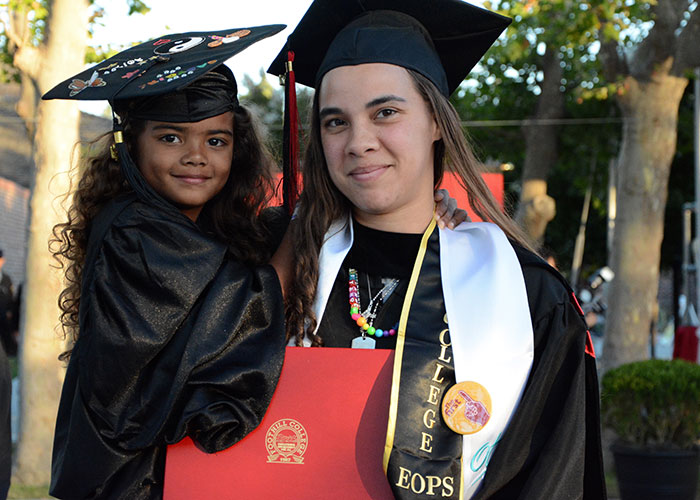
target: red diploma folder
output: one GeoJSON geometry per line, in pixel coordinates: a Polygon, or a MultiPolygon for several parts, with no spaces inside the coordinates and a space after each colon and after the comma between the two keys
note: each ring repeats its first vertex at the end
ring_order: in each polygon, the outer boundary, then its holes
{"type": "Polygon", "coordinates": [[[388,482],[383,472],[382,461],[387,425],[394,350],[288,347],[279,383],[267,413],[259,427],[231,448],[215,454],[207,454],[197,449],[189,438],[167,448],[164,500],[193,499],[345,499],[352,500],[393,498],[388,482]]]}

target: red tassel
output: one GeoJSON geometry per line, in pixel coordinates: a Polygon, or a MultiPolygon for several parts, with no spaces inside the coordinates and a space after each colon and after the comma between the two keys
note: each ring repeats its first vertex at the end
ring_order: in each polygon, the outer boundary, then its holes
{"type": "Polygon", "coordinates": [[[285,108],[283,148],[284,149],[283,162],[283,203],[289,215],[291,216],[299,196],[298,159],[298,114],[295,85],[295,77],[293,69],[294,51],[288,51],[288,58],[285,82],[285,108]]]}

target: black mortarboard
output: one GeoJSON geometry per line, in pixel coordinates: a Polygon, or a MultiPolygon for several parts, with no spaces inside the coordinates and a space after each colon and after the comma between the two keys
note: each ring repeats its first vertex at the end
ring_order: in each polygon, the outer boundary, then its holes
{"type": "Polygon", "coordinates": [[[449,96],[458,86],[500,34],[512,21],[508,18],[460,0],[315,0],[288,39],[286,46],[273,62],[268,71],[277,75],[284,74],[288,51],[294,52],[294,70],[297,82],[315,88],[322,76],[335,67],[367,63],[388,63],[416,70],[432,81],[444,95],[449,96]]]}
{"type": "Polygon", "coordinates": [[[189,122],[198,121],[231,110],[237,102],[237,87],[232,73],[223,63],[228,59],[258,41],[275,34],[284,29],[284,25],[265,26],[210,32],[195,32],[167,35],[140,44],[125,50],[63,82],[45,94],[42,99],[108,100],[116,112],[135,118],[177,122],[189,122]]]}
{"type": "MultiPolygon", "coordinates": [[[[61,83],[45,94],[44,99],[107,100],[122,120],[132,118],[170,122],[196,122],[234,109],[237,104],[237,87],[232,71],[222,64],[228,59],[258,41],[282,31],[286,25],[270,25],[265,26],[210,32],[194,32],[168,35],[131,47],[61,83]]],[[[178,211],[175,207],[161,196],[146,182],[132,158],[123,137],[123,125],[115,116],[112,154],[120,163],[123,174],[141,200],[168,211],[178,211]]]]}

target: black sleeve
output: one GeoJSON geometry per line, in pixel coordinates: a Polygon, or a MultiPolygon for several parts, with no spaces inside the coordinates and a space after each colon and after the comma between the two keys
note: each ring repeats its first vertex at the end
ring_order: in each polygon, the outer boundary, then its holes
{"type": "Polygon", "coordinates": [[[74,348],[65,381],[57,421],[52,470],[52,495],[60,497],[139,498],[156,498],[162,485],[162,470],[165,445],[189,436],[206,452],[215,452],[234,444],[260,423],[276,386],[283,359],[285,342],[281,289],[275,273],[270,266],[254,270],[226,257],[223,247],[175,223],[150,220],[147,215],[131,213],[117,218],[105,235],[94,262],[91,282],[84,285],[80,337],[74,348]]]}
{"type": "Polygon", "coordinates": [[[475,498],[484,499],[606,499],[602,462],[596,368],[588,338],[587,328],[568,288],[553,272],[537,264],[523,267],[533,323],[535,350],[533,365],[524,393],[517,409],[493,456],[483,483],[475,498]]]}
{"type": "Polygon", "coordinates": [[[268,248],[270,249],[270,254],[273,254],[279,246],[286,232],[290,222],[290,218],[283,206],[279,206],[277,207],[269,207],[263,210],[260,215],[260,219],[269,234],[268,248]]]}

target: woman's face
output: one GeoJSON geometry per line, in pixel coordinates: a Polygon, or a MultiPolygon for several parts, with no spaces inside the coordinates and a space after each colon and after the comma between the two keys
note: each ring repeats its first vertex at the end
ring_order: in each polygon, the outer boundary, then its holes
{"type": "Polygon", "coordinates": [[[335,185],[354,204],[353,213],[358,222],[379,229],[398,232],[422,232],[432,218],[433,202],[433,160],[434,142],[440,138],[439,130],[427,104],[415,88],[409,73],[401,67],[380,62],[335,68],[324,75],[319,91],[319,113],[322,145],[330,176],[335,185]]]}
{"type": "Polygon", "coordinates": [[[146,181],[162,196],[171,202],[192,220],[196,220],[204,205],[222,190],[228,179],[233,156],[233,112],[227,112],[198,122],[182,123],[147,121],[143,130],[137,140],[137,149],[136,162],[146,181]]]}

